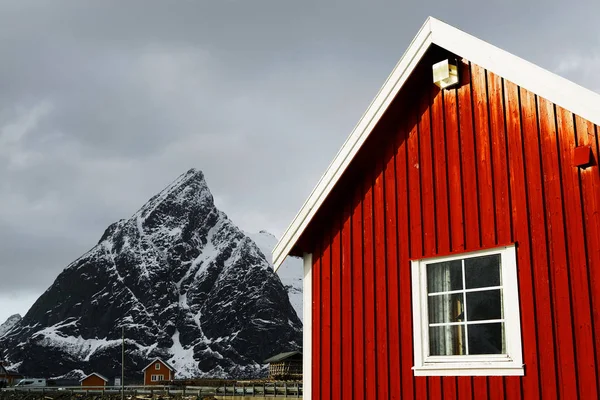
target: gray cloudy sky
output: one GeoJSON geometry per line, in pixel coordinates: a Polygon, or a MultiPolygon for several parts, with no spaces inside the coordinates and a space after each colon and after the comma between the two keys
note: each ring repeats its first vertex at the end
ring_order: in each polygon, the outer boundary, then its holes
{"type": "Polygon", "coordinates": [[[409,1],[215,0],[112,1],[0,0],[0,324],[9,314],[25,312],[67,264],[95,244],[109,223],[128,217],[156,192],[192,166],[204,171],[218,206],[246,231],[266,229],[280,236],[428,15],[432,15],[585,86],[600,92],[600,21],[600,3],[596,0],[409,1]]]}

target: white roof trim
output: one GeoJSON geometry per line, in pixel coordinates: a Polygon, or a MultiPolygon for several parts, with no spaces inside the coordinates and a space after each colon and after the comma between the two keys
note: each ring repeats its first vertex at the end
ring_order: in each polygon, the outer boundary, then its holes
{"type": "Polygon", "coordinates": [[[103,376],[97,373],[94,372],[86,376],[81,379],[80,378],[80,383],[81,382],[88,378],[92,376],[96,376],[100,378],[106,382],[109,382],[109,380],[103,376]]]}
{"type": "Polygon", "coordinates": [[[166,366],[169,370],[173,372],[175,371],[174,368],[167,363],[163,361],[163,360],[159,358],[155,358],[153,361],[144,368],[141,370],[144,372],[150,367],[154,365],[157,361],[161,363],[166,366]]]}
{"type": "Polygon", "coordinates": [[[276,246],[273,251],[273,263],[276,271],[280,266],[361,147],[431,44],[435,44],[484,68],[600,126],[600,95],[468,34],[430,16],[424,24],[340,150],[276,246]]]}

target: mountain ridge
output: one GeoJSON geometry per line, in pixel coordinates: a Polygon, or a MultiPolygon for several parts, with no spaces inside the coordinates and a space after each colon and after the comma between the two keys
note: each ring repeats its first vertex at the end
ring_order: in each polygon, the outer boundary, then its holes
{"type": "Polygon", "coordinates": [[[22,320],[0,340],[0,346],[6,349],[4,354],[14,365],[18,364],[22,373],[63,375],[91,368],[109,376],[118,372],[120,360],[120,331],[123,326],[126,332],[126,364],[141,368],[150,357],[159,356],[175,365],[181,376],[252,377],[265,374],[264,359],[276,352],[299,349],[301,345],[301,323],[280,280],[274,273],[263,251],[216,206],[202,172],[191,168],[150,199],[128,219],[122,219],[108,226],[95,246],[67,266],[54,282],[34,304],[22,320]],[[52,360],[60,360],[57,366],[52,360]]]}

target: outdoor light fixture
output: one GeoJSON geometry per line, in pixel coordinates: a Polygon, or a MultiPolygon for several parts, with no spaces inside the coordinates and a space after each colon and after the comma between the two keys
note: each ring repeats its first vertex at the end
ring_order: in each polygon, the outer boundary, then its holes
{"type": "Polygon", "coordinates": [[[447,59],[433,65],[433,80],[436,85],[442,89],[449,88],[459,83],[458,69],[456,64],[452,63],[447,59]]]}

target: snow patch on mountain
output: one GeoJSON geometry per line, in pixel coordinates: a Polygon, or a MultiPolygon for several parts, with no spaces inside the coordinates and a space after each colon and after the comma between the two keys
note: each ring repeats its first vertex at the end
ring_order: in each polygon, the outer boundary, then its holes
{"type": "Polygon", "coordinates": [[[50,379],[53,380],[59,380],[63,379],[72,380],[80,380],[88,376],[85,372],[80,369],[76,369],[71,371],[66,374],[55,376],[51,376],[50,379]]]}
{"type": "Polygon", "coordinates": [[[20,314],[15,314],[8,317],[6,321],[0,325],[0,338],[4,336],[6,334],[16,325],[20,322],[22,318],[20,314]]]}
{"type": "MultiPolygon", "coordinates": [[[[38,345],[50,348],[54,347],[61,351],[80,358],[87,363],[96,352],[100,352],[109,349],[120,348],[122,344],[122,339],[115,339],[109,340],[105,338],[85,339],[79,334],[77,337],[61,333],[60,329],[72,326],[76,326],[77,320],[71,320],[70,322],[57,324],[47,328],[38,331],[31,336],[31,339],[36,341],[38,345]]],[[[127,343],[134,346],[139,351],[147,354],[156,346],[141,346],[136,342],[127,340],[127,343]]]]}
{"type": "Polygon", "coordinates": [[[197,376],[201,373],[196,366],[196,363],[194,359],[194,352],[193,347],[185,347],[181,344],[179,331],[176,330],[172,338],[173,344],[168,352],[173,356],[166,361],[175,368],[178,374],[185,376],[197,376]]]}

